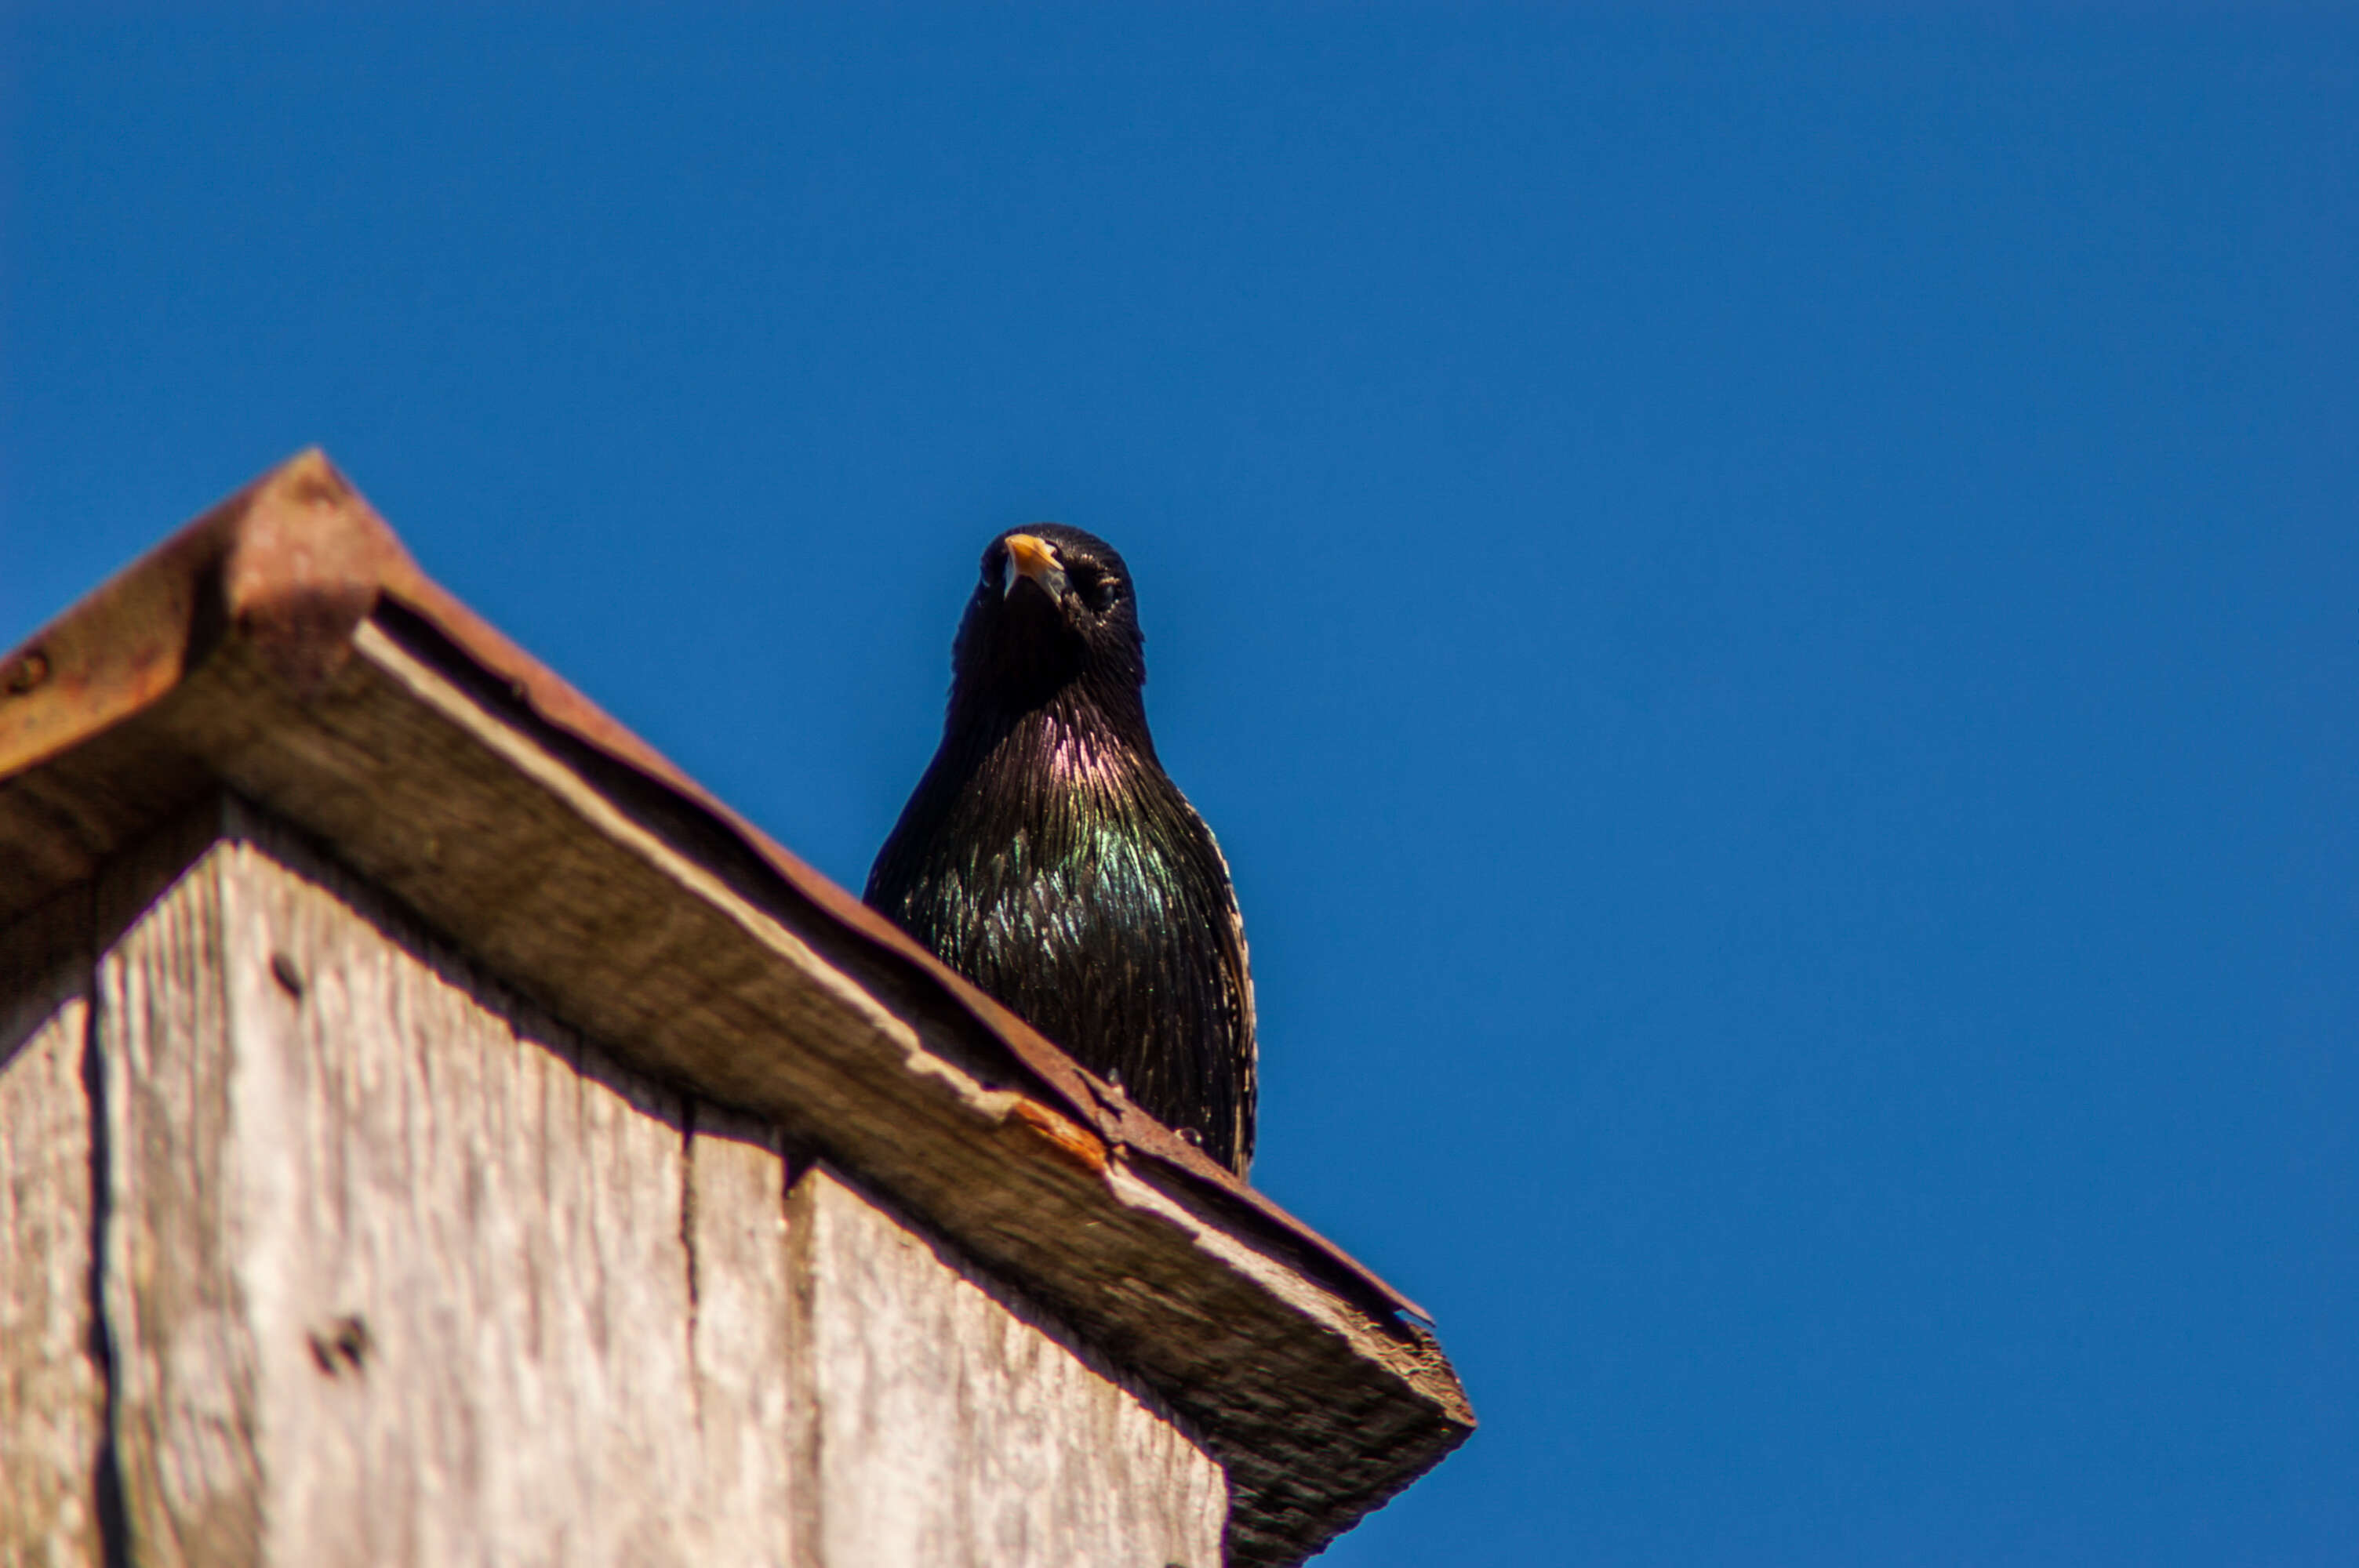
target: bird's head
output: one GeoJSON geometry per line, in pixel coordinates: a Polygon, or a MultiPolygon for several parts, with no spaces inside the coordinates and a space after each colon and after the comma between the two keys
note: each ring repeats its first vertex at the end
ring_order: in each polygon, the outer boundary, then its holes
{"type": "Polygon", "coordinates": [[[1085,531],[1060,524],[1039,524],[1008,531],[993,540],[982,555],[980,578],[965,612],[953,650],[952,710],[1014,714],[1038,708],[1068,691],[1113,719],[1139,712],[1142,731],[1143,643],[1130,574],[1118,551],[1085,531]]]}

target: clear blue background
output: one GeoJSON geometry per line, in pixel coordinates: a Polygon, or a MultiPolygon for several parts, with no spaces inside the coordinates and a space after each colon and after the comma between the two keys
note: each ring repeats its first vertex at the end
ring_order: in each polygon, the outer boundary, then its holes
{"type": "Polygon", "coordinates": [[[0,642],[12,642],[168,527],[305,443],[322,442],[444,582],[791,847],[853,887],[934,744],[951,631],[984,539],[1013,522],[1058,517],[1114,539],[1140,580],[1161,749],[1230,851],[1252,934],[1266,1032],[1262,1184],[1431,1307],[1484,1421],[1469,1447],[1332,1551],[1337,1563],[2324,1563],[2359,1561],[2359,26],[2351,13],[1669,19],[1516,9],[1188,9],[842,11],[159,17],[16,10],[0,32],[7,178],[0,201],[0,642]]]}

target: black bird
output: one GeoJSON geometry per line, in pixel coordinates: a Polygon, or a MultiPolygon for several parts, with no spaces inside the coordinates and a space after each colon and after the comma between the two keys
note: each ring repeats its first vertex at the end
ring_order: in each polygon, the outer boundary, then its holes
{"type": "Polygon", "coordinates": [[[1256,1050],[1246,946],[1226,864],[1211,832],[1159,764],[1145,715],[1143,641],[1129,570],[1114,549],[1081,529],[1042,524],[993,539],[953,644],[951,687],[941,743],[872,868],[864,899],[1130,1098],[1242,1177],[1253,1155],[1256,1050]]]}

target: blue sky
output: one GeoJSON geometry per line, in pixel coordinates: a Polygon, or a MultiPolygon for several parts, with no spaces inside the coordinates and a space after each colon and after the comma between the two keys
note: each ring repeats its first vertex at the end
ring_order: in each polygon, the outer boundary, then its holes
{"type": "Polygon", "coordinates": [[[1261,1184],[1432,1307],[1485,1423],[1470,1446],[1328,1554],[1332,1563],[2338,1563],[2359,1543],[2359,23],[2351,12],[1913,14],[1577,14],[1543,7],[940,9],[607,11],[5,12],[0,65],[0,643],[12,642],[165,530],[299,447],[322,443],[442,581],[804,857],[853,887],[936,740],[951,634],[981,545],[1003,525],[1056,517],[1113,539],[1138,578],[1159,747],[1229,850],[1253,938],[1265,1033],[1261,1184]]]}

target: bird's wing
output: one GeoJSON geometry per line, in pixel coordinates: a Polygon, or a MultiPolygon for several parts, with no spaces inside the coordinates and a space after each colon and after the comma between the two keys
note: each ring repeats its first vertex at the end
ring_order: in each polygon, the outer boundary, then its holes
{"type": "Polygon", "coordinates": [[[1234,1032],[1232,1044],[1236,1064],[1235,1126],[1234,1167],[1241,1179],[1248,1173],[1254,1148],[1257,1095],[1257,1022],[1248,949],[1241,911],[1230,869],[1214,834],[1182,795],[1182,806],[1196,827],[1218,872],[1215,881],[1224,905],[1216,920],[1216,933],[1221,944],[1223,976],[1234,1032]]]}

